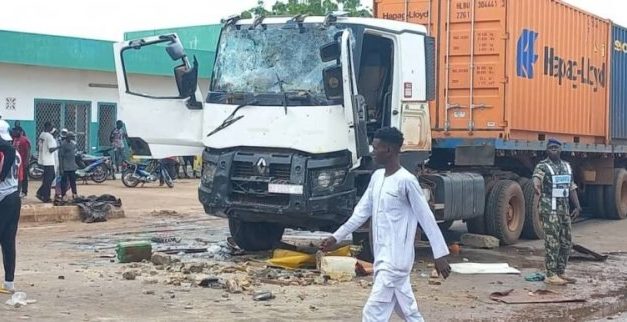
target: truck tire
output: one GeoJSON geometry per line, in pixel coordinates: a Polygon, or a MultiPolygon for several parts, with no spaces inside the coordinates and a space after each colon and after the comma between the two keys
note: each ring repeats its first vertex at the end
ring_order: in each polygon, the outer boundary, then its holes
{"type": "Polygon", "coordinates": [[[588,190],[587,197],[588,206],[592,208],[593,217],[598,218],[606,218],[607,216],[606,208],[605,203],[605,186],[599,185],[590,185],[585,188],[588,190]]]}
{"type": "Polygon", "coordinates": [[[613,185],[605,187],[605,193],[606,218],[618,220],[627,218],[627,170],[623,169],[614,169],[614,180],[613,185]]]}
{"type": "Polygon", "coordinates": [[[229,218],[229,228],[231,235],[239,247],[248,251],[260,251],[272,249],[282,238],[285,228],[277,224],[257,222],[248,222],[233,218],[229,218]]]}
{"type": "Polygon", "coordinates": [[[527,239],[544,239],[544,230],[542,221],[540,217],[539,206],[539,197],[536,193],[532,180],[527,180],[521,184],[525,202],[525,218],[522,232],[522,236],[527,239]]]}
{"type": "Polygon", "coordinates": [[[488,197],[488,201],[486,206],[485,221],[487,233],[499,239],[503,245],[509,245],[513,244],[519,239],[524,225],[525,203],[523,191],[517,182],[509,180],[500,180],[493,187],[488,197]]]}

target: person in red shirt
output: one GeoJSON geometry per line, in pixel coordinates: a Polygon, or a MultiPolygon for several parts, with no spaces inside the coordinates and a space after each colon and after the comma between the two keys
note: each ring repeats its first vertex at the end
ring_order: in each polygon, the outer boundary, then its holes
{"type": "Polygon", "coordinates": [[[28,192],[28,177],[27,173],[30,156],[31,144],[23,129],[19,126],[15,126],[12,131],[13,141],[13,145],[16,150],[19,154],[21,159],[20,172],[22,174],[19,179],[18,191],[20,192],[20,196],[23,197],[27,196],[28,192]]]}

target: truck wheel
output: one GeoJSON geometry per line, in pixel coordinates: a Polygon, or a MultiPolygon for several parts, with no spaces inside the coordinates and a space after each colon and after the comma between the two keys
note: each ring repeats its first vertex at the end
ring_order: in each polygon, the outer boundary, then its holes
{"type": "Polygon", "coordinates": [[[280,241],[284,232],[284,227],[277,224],[257,222],[246,222],[233,218],[229,218],[229,228],[231,235],[239,247],[248,251],[259,251],[272,249],[276,243],[280,241]]]}
{"type": "Polygon", "coordinates": [[[539,206],[539,196],[535,192],[534,186],[532,180],[527,180],[521,185],[522,187],[525,203],[525,215],[522,236],[527,239],[544,239],[544,230],[542,221],[540,217],[539,206]]]}
{"type": "Polygon", "coordinates": [[[605,186],[599,185],[592,185],[585,187],[588,191],[587,198],[588,196],[588,206],[592,207],[593,213],[593,217],[598,218],[606,218],[607,215],[605,203],[605,186]]]}
{"type": "Polygon", "coordinates": [[[615,169],[614,174],[614,184],[606,187],[605,191],[606,218],[619,220],[627,218],[627,171],[624,169],[615,169]]]}
{"type": "Polygon", "coordinates": [[[485,220],[487,232],[500,240],[502,244],[507,245],[513,244],[517,241],[521,234],[524,223],[525,203],[523,192],[519,184],[510,180],[500,180],[495,184],[488,197],[488,201],[486,207],[485,220]]]}

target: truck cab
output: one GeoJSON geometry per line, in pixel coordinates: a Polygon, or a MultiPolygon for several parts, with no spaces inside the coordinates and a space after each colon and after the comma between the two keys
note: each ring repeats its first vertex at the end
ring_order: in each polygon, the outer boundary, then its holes
{"type": "Polygon", "coordinates": [[[120,102],[119,114],[126,125],[133,153],[155,158],[203,154],[203,171],[198,193],[207,214],[228,218],[231,233],[240,247],[250,250],[270,249],[280,239],[285,228],[326,231],[333,231],[349,218],[375,167],[369,155],[372,136],[377,129],[387,126],[398,127],[404,134],[403,158],[406,168],[416,169],[427,157],[431,148],[431,130],[428,102],[435,94],[434,64],[435,58],[433,39],[427,36],[424,26],[400,22],[329,15],[325,17],[258,18],[245,20],[234,17],[224,20],[210,84],[203,95],[198,85],[198,62],[186,54],[177,35],[172,34],[122,42],[114,45],[120,102]],[[133,87],[133,75],[128,71],[127,62],[159,51],[171,69],[172,92],[162,94],[154,87],[149,95],[139,87],[133,87]]]}

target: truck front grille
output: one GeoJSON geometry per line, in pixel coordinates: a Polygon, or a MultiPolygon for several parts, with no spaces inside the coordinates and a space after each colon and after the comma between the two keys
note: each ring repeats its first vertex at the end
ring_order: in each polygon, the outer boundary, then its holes
{"type": "Polygon", "coordinates": [[[291,168],[290,164],[269,164],[269,170],[266,175],[261,175],[254,164],[252,162],[240,161],[234,161],[232,171],[232,177],[242,178],[259,177],[268,177],[274,180],[290,180],[290,176],[291,168]]]}

